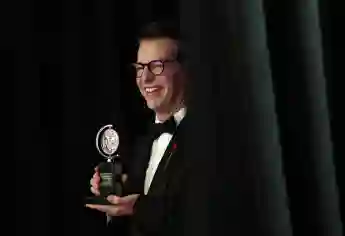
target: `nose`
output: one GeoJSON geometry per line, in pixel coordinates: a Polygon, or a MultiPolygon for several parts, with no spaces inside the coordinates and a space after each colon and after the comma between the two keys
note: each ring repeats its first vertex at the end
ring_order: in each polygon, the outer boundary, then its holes
{"type": "Polygon", "coordinates": [[[150,82],[154,80],[154,74],[151,72],[150,71],[148,68],[149,67],[145,67],[142,74],[141,79],[145,82],[150,82]]]}

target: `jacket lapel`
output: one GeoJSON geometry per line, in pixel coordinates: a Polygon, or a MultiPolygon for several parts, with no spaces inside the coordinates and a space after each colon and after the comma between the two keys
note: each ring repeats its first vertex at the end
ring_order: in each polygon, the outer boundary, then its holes
{"type": "Polygon", "coordinates": [[[160,162],[153,178],[151,185],[149,189],[148,194],[161,190],[165,188],[166,181],[171,169],[174,168],[175,164],[171,166],[172,162],[177,163],[178,163],[177,148],[181,144],[181,139],[183,138],[184,134],[183,135],[184,127],[184,120],[182,120],[171,140],[168,145],[160,162]]]}
{"type": "Polygon", "coordinates": [[[135,148],[136,152],[134,155],[134,158],[129,176],[128,191],[131,193],[139,193],[143,192],[146,172],[150,157],[152,144],[152,140],[149,135],[145,137],[140,139],[135,148]]]}

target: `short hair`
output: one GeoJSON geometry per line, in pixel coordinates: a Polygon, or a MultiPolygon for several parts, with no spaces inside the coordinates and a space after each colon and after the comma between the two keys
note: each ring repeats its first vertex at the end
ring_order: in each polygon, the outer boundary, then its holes
{"type": "Polygon", "coordinates": [[[171,21],[156,21],[145,25],[140,29],[139,34],[137,39],[139,44],[141,40],[151,39],[164,38],[168,38],[176,41],[178,45],[177,60],[181,62],[185,59],[184,44],[180,30],[179,24],[175,22],[171,21]]]}

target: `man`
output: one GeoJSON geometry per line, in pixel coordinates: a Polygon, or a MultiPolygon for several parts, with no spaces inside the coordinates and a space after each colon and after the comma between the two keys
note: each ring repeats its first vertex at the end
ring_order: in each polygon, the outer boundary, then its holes
{"type": "MultiPolygon", "coordinates": [[[[104,212],[109,216],[113,217],[112,223],[120,227],[116,222],[125,219],[130,222],[129,225],[120,223],[129,227],[128,234],[137,236],[142,235],[180,235],[183,221],[183,209],[184,186],[187,170],[187,164],[186,159],[183,155],[184,137],[186,122],[186,109],[185,98],[187,75],[183,66],[181,44],[177,31],[168,24],[153,23],[144,28],[139,39],[139,48],[137,54],[137,62],[133,64],[136,71],[136,82],[141,94],[144,98],[149,109],[153,110],[155,114],[155,121],[147,137],[139,141],[137,146],[133,148],[136,153],[131,160],[131,164],[128,167],[128,177],[125,182],[125,188],[126,196],[122,197],[114,196],[109,196],[108,200],[114,205],[107,206],[87,205],[88,207],[104,212]]],[[[97,168],[91,182],[91,190],[95,195],[99,194],[98,187],[100,180],[97,168]]]]}

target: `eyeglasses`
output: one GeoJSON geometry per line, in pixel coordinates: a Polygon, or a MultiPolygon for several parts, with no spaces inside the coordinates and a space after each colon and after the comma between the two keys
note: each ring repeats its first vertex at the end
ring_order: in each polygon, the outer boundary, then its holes
{"type": "Polygon", "coordinates": [[[154,60],[147,63],[134,63],[132,64],[135,69],[136,73],[136,77],[139,78],[141,77],[146,66],[147,66],[149,71],[155,75],[161,75],[164,70],[165,63],[173,62],[177,60],[154,60]]]}

